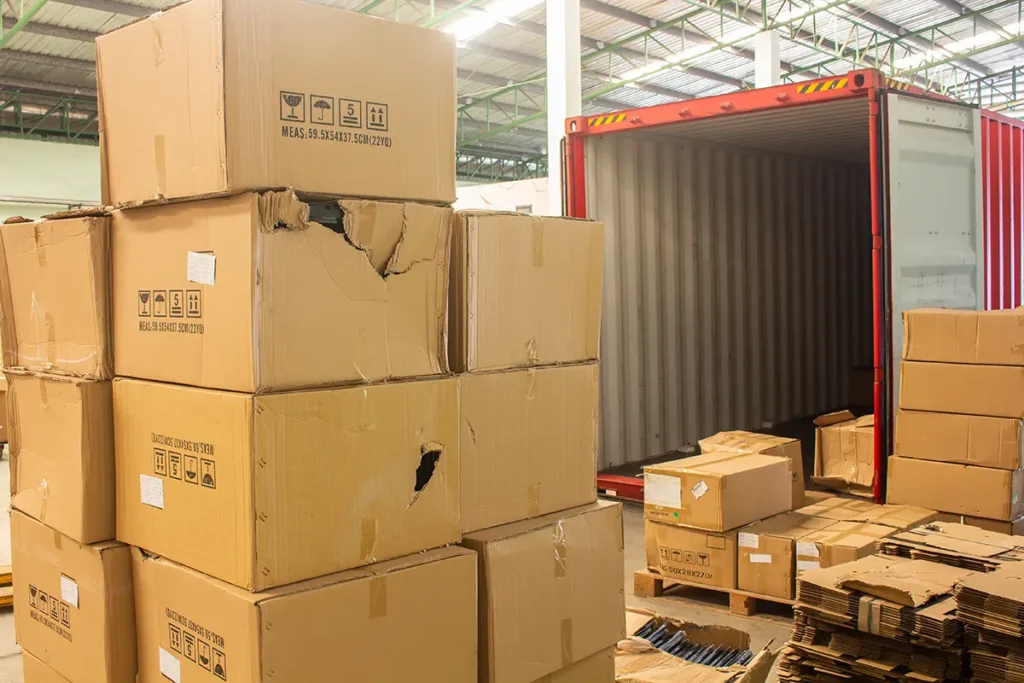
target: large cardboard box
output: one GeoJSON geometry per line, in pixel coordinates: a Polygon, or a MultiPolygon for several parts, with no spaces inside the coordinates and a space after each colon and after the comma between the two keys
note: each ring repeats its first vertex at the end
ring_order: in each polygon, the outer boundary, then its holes
{"type": "Polygon", "coordinates": [[[438,374],[446,371],[446,305],[451,209],[423,204],[356,200],[304,201],[288,190],[120,211],[114,213],[114,339],[118,350],[115,360],[117,375],[215,388],[254,392],[438,374]]]}
{"type": "Polygon", "coordinates": [[[943,512],[938,512],[935,518],[940,521],[957,523],[975,527],[985,530],[1008,535],[1020,536],[1024,536],[1024,517],[1018,519],[1013,521],[1001,521],[943,512]]]}
{"type": "Polygon", "coordinates": [[[455,41],[449,34],[294,0],[194,0],[101,36],[96,42],[102,130],[101,145],[106,176],[106,203],[117,204],[235,192],[247,189],[293,187],[312,192],[372,197],[405,198],[450,204],[455,198],[455,41]]]}
{"type": "Polygon", "coordinates": [[[791,461],[792,473],[793,506],[803,505],[805,489],[803,462],[801,443],[799,439],[737,430],[721,432],[699,441],[701,453],[724,452],[757,453],[787,458],[791,461]]]}
{"type": "Polygon", "coordinates": [[[108,380],[112,375],[110,328],[110,218],[97,212],[96,214],[30,222],[5,223],[0,230],[0,327],[2,334],[4,368],[17,368],[108,380]]]}
{"type": "Polygon", "coordinates": [[[461,410],[460,430],[461,490],[461,520],[463,532],[469,532],[591,503],[596,500],[596,475],[598,392],[598,364],[587,364],[501,372],[465,374],[459,377],[461,410]]]}
{"type": "Polygon", "coordinates": [[[15,570],[14,593],[14,617],[19,645],[46,666],[73,683],[136,683],[136,639],[130,551],[128,547],[116,542],[82,545],[18,511],[11,511],[12,562],[15,570]]]}
{"type": "Polygon", "coordinates": [[[48,375],[24,374],[8,371],[8,397],[12,418],[9,444],[11,468],[11,505],[82,544],[115,539],[115,487],[112,388],[110,381],[94,381],[48,375]]]}
{"type": "Polygon", "coordinates": [[[962,415],[905,410],[898,410],[895,426],[895,454],[904,457],[1015,470],[1024,468],[1024,422],[1020,419],[962,415]]]}
{"type": "Polygon", "coordinates": [[[458,211],[455,215],[452,254],[450,361],[457,372],[577,362],[597,359],[601,322],[603,251],[603,224],[590,221],[509,213],[458,211]]]}
{"type": "Polygon", "coordinates": [[[834,521],[791,512],[781,514],[743,527],[738,531],[737,587],[749,592],[786,599],[793,599],[795,595],[795,543],[811,533],[831,526],[834,521]]]}
{"type": "Polygon", "coordinates": [[[611,647],[606,649],[539,679],[534,683],[615,683],[615,648],[611,647]]]}
{"type": "Polygon", "coordinates": [[[803,571],[829,567],[854,561],[875,553],[878,540],[899,532],[894,528],[876,524],[852,522],[836,522],[830,526],[806,535],[796,542],[796,568],[798,573],[803,571]]]}
{"type": "Polygon", "coordinates": [[[139,683],[162,683],[167,680],[183,683],[266,683],[270,681],[336,681],[342,668],[346,679],[369,683],[388,683],[413,680],[428,683],[474,683],[476,679],[476,560],[472,553],[455,547],[435,550],[258,593],[250,593],[138,549],[132,549],[139,642],[139,683]]]}
{"type": "Polygon", "coordinates": [[[903,354],[904,360],[952,363],[1024,366],[1024,308],[989,311],[940,309],[920,309],[904,312],[905,332],[903,354]]]}
{"type": "Polygon", "coordinates": [[[530,683],[614,645],[624,634],[624,581],[622,515],[621,504],[600,501],[586,506],[466,535],[462,543],[479,554],[479,683],[530,683]]]}
{"type": "Polygon", "coordinates": [[[644,467],[645,519],[714,531],[726,531],[792,509],[791,461],[787,458],[758,454],[725,453],[706,454],[644,467]]]}
{"type": "Polygon", "coordinates": [[[114,382],[115,441],[117,474],[117,538],[243,588],[260,590],[457,542],[460,536],[459,494],[458,387],[454,378],[256,396],[174,385],[119,379],[114,382]]]}
{"type": "Polygon", "coordinates": [[[647,568],[664,576],[686,582],[729,589],[737,588],[737,533],[733,531],[723,533],[711,532],[644,520],[647,568]]]}
{"type": "Polygon", "coordinates": [[[916,505],[938,511],[1004,521],[1014,520],[1024,515],[1024,472],[914,459],[895,456],[889,458],[888,479],[888,503],[916,505]]]}
{"type": "Polygon", "coordinates": [[[815,456],[813,480],[819,485],[857,495],[868,496],[872,495],[874,476],[874,415],[855,417],[848,409],[817,417],[814,421],[816,428],[815,456]]]}
{"type": "Polygon", "coordinates": [[[903,361],[901,365],[901,376],[899,406],[901,410],[909,410],[1024,419],[1024,366],[972,365],[929,362],[903,361]]]}

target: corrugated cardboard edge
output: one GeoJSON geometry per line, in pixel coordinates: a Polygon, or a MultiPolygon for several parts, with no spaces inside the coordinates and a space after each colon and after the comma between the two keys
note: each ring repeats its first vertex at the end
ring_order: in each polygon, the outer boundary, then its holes
{"type": "Polygon", "coordinates": [[[17,363],[18,356],[17,347],[17,334],[14,317],[13,302],[10,291],[10,277],[4,237],[4,230],[0,227],[0,344],[2,344],[3,367],[7,368],[17,363]]]}

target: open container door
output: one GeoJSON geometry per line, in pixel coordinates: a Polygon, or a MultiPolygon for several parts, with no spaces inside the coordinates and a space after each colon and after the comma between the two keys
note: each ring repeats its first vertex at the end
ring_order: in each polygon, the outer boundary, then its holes
{"type": "Polygon", "coordinates": [[[885,439],[881,452],[876,441],[876,482],[883,471],[884,458],[893,451],[894,408],[898,406],[904,334],[903,312],[922,307],[981,309],[984,304],[984,239],[982,193],[982,134],[980,110],[964,105],[889,92],[884,94],[887,152],[889,304],[886,311],[890,330],[887,376],[890,392],[884,393],[885,439]]]}

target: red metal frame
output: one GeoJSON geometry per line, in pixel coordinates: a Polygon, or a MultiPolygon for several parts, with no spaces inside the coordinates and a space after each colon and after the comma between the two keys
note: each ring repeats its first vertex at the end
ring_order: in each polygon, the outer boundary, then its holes
{"type": "Polygon", "coordinates": [[[877,89],[872,88],[869,93],[869,140],[872,249],[872,274],[873,356],[874,378],[873,394],[874,406],[874,453],[873,460],[874,478],[873,493],[876,501],[882,502],[884,497],[883,471],[886,417],[884,408],[885,382],[883,361],[886,355],[885,320],[882,279],[885,275],[883,260],[884,243],[882,213],[882,154],[880,137],[881,125],[880,99],[877,89]]]}
{"type": "Polygon", "coordinates": [[[598,473],[597,486],[600,493],[606,496],[642,503],[644,499],[643,493],[644,483],[642,478],[638,477],[598,473]]]}

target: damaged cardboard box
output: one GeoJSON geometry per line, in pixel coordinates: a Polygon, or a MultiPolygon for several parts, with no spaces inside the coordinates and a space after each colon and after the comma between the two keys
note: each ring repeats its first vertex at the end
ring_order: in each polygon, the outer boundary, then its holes
{"type": "Polygon", "coordinates": [[[601,321],[603,249],[603,224],[591,221],[510,213],[460,211],[456,213],[452,253],[450,358],[454,370],[462,372],[597,360],[601,321]]]}
{"type": "Polygon", "coordinates": [[[817,417],[814,421],[816,428],[815,456],[813,481],[821,486],[861,496],[873,495],[874,469],[874,415],[855,417],[848,409],[817,417]]]}
{"type": "Polygon", "coordinates": [[[887,496],[889,503],[915,505],[939,511],[997,520],[1012,521],[1024,515],[1024,471],[1014,471],[892,456],[889,460],[887,496]]]}
{"type": "Polygon", "coordinates": [[[253,392],[443,374],[446,370],[446,307],[451,209],[423,204],[356,200],[306,201],[288,191],[254,194],[114,212],[114,330],[117,375],[214,388],[253,392]]]}
{"type": "Polygon", "coordinates": [[[103,683],[136,683],[136,638],[130,548],[116,541],[84,546],[16,510],[11,513],[12,562],[16,572],[14,586],[14,616],[18,642],[25,651],[54,673],[69,680],[103,683]]]}
{"type": "Polygon", "coordinates": [[[600,501],[586,506],[466,535],[462,544],[477,553],[479,566],[480,635],[479,683],[530,683],[612,646],[624,636],[624,587],[622,505],[600,501]]]}
{"type": "Polygon", "coordinates": [[[459,375],[461,414],[460,430],[461,490],[461,520],[463,532],[469,532],[591,503],[597,499],[596,476],[598,395],[598,365],[590,364],[459,375]]]}
{"type": "Polygon", "coordinates": [[[795,595],[795,574],[796,543],[812,533],[826,528],[835,523],[831,520],[791,512],[777,515],[743,527],[737,532],[737,588],[753,593],[786,599],[793,599],[795,595]]]}
{"type": "Polygon", "coordinates": [[[1024,536],[1024,517],[1018,519],[1013,521],[1006,521],[994,520],[951,513],[939,512],[936,516],[936,520],[945,522],[956,523],[982,529],[987,531],[1011,535],[1024,536]]]}
{"type": "Polygon", "coordinates": [[[117,538],[251,591],[260,590],[457,542],[460,536],[459,499],[458,387],[455,378],[252,396],[176,385],[120,379],[114,380],[114,419],[117,477],[117,538]]]}
{"type": "Polygon", "coordinates": [[[451,204],[455,199],[455,40],[448,34],[296,0],[193,0],[107,33],[96,41],[105,201],[113,205],[291,186],[310,192],[370,197],[403,198],[451,204]],[[356,65],[360,68],[322,68],[326,65],[356,65]]]}
{"type": "Polygon", "coordinates": [[[794,506],[804,505],[804,475],[801,443],[799,439],[737,430],[721,432],[699,441],[701,453],[725,452],[756,453],[788,458],[792,468],[792,498],[794,506]]]}
{"type": "Polygon", "coordinates": [[[768,455],[724,452],[707,454],[644,467],[644,501],[645,519],[714,531],[726,531],[792,509],[792,490],[791,463],[790,459],[768,455]]]}
{"type": "Polygon", "coordinates": [[[111,382],[8,371],[10,416],[11,506],[81,543],[94,543],[115,538],[115,487],[112,392],[111,382]]]}
{"type": "Polygon", "coordinates": [[[1024,415],[1024,366],[973,365],[929,362],[903,361],[901,365],[901,375],[899,405],[901,410],[909,410],[1022,419],[1024,415]]]}
{"type": "Polygon", "coordinates": [[[899,410],[896,417],[894,454],[902,457],[1011,470],[1024,469],[1024,423],[1021,419],[977,416],[905,410],[899,410]]]}
{"type": "Polygon", "coordinates": [[[267,683],[272,681],[336,681],[341,666],[347,679],[370,683],[417,680],[426,683],[473,683],[476,679],[476,557],[462,549],[453,547],[431,551],[254,594],[137,549],[132,549],[139,642],[139,683],[228,681],[232,683],[267,683]]]}
{"type": "Polygon", "coordinates": [[[737,532],[716,533],[644,520],[647,568],[666,577],[689,583],[729,589],[737,588],[737,532]]]}
{"type": "Polygon", "coordinates": [[[903,355],[904,360],[967,364],[1024,366],[1024,308],[988,311],[944,309],[917,309],[904,312],[905,333],[903,355]]]}
{"type": "Polygon", "coordinates": [[[0,230],[0,327],[2,334],[4,367],[98,379],[111,379],[112,365],[110,330],[110,217],[97,210],[59,219],[28,222],[6,222],[0,230]]]}
{"type": "Polygon", "coordinates": [[[878,541],[897,532],[894,528],[876,524],[852,522],[836,522],[826,528],[812,532],[796,542],[796,568],[798,573],[809,570],[832,567],[850,562],[874,554],[878,541]]]}

